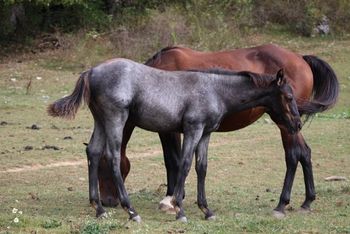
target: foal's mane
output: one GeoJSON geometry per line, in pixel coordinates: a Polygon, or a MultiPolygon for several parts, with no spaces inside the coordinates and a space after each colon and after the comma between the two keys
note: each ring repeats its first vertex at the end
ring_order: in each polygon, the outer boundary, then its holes
{"type": "Polygon", "coordinates": [[[229,70],[217,68],[213,68],[215,69],[206,69],[202,70],[198,69],[191,69],[186,71],[194,72],[198,72],[205,73],[222,75],[237,76],[243,76],[245,77],[250,78],[251,82],[257,87],[259,87],[263,88],[268,87],[271,83],[271,82],[275,80],[275,76],[266,74],[260,74],[252,72],[247,71],[243,71],[237,72],[229,70]]]}

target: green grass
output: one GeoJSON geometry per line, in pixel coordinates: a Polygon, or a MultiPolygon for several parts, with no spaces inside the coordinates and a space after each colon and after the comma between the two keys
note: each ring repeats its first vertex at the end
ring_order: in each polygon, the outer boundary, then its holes
{"type": "MultiPolygon", "coordinates": [[[[88,65],[99,59],[103,60],[111,57],[112,53],[84,59],[84,48],[78,45],[71,53],[59,51],[40,55],[19,63],[14,60],[0,65],[0,119],[3,123],[0,127],[0,233],[140,233],[239,233],[243,232],[282,233],[350,233],[350,175],[349,171],[350,161],[350,68],[347,63],[350,59],[350,40],[326,38],[317,38],[307,39],[298,37],[292,38],[287,35],[248,35],[245,42],[240,42],[242,47],[271,41],[304,54],[316,54],[330,63],[338,75],[341,86],[341,91],[338,104],[331,111],[317,115],[312,121],[304,126],[303,133],[312,151],[317,199],[312,205],[313,212],[307,215],[298,213],[298,208],[304,200],[303,174],[299,166],[293,188],[290,208],[287,212],[287,218],[279,220],[272,217],[271,211],[277,204],[283,181],[285,171],[284,154],[278,129],[275,125],[266,123],[263,119],[243,130],[229,133],[214,133],[210,143],[207,182],[207,195],[210,206],[216,213],[217,220],[210,222],[203,220],[203,215],[196,205],[196,176],[193,167],[186,183],[185,211],[190,221],[186,224],[174,222],[175,216],[165,215],[156,209],[165,192],[164,184],[166,180],[161,148],[156,134],[136,129],[128,147],[128,153],[132,166],[126,185],[132,203],[143,219],[141,225],[127,221],[127,215],[120,207],[116,209],[108,208],[109,218],[104,220],[94,218],[95,211],[88,204],[88,192],[87,169],[84,143],[89,141],[93,123],[89,112],[86,107],[81,109],[73,122],[48,117],[45,111],[47,104],[71,92],[80,71],[79,64],[88,65]],[[326,182],[324,178],[332,175],[346,176],[348,180],[336,182],[326,182]],[[59,166],[55,163],[73,161],[75,165],[59,166]],[[44,149],[46,145],[57,146],[60,150],[44,149]],[[17,168],[26,170],[14,172],[4,171],[17,168]],[[30,129],[34,123],[40,130],[30,129]],[[31,79],[30,90],[26,88],[31,79]],[[14,208],[18,209],[16,213],[12,213],[14,208]],[[19,221],[14,223],[16,216],[19,221]],[[69,136],[73,139],[63,139],[69,136]],[[44,167],[53,164],[57,166],[44,167]]],[[[94,47],[90,47],[87,55],[92,56],[94,47]]]]}

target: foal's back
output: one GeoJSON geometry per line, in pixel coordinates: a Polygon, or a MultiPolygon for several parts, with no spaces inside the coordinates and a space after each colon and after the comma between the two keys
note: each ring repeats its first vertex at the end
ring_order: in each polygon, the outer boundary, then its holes
{"type": "Polygon", "coordinates": [[[206,112],[217,112],[220,107],[220,101],[216,95],[217,91],[216,86],[218,80],[224,76],[222,75],[198,72],[189,72],[177,71],[173,72],[165,71],[153,68],[125,59],[114,59],[101,64],[92,69],[90,81],[90,89],[97,105],[111,114],[118,112],[118,110],[127,108],[129,111],[129,120],[139,127],[152,131],[182,131],[182,122],[184,118],[197,118],[201,113],[204,117],[206,112]]]}

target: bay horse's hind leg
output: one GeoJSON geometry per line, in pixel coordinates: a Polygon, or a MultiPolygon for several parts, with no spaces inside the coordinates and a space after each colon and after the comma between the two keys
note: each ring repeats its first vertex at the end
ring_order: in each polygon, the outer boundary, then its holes
{"type": "Polygon", "coordinates": [[[101,125],[95,120],[95,124],[93,133],[89,143],[86,149],[88,164],[89,188],[89,197],[90,203],[96,210],[96,217],[101,217],[106,216],[106,213],[102,206],[99,196],[98,181],[98,167],[101,154],[102,155],[105,145],[105,137],[104,131],[101,125]]]}
{"type": "Polygon", "coordinates": [[[310,204],[315,198],[315,194],[313,177],[311,161],[311,153],[310,149],[305,142],[300,132],[295,135],[289,135],[285,130],[281,129],[282,140],[285,152],[285,157],[287,169],[285,177],[282,191],[279,202],[277,206],[274,210],[274,214],[277,218],[281,218],[285,216],[285,206],[289,204],[290,200],[291,191],[298,162],[299,160],[303,168],[305,185],[306,193],[306,198],[301,208],[309,209],[310,204]]]}
{"type": "Polygon", "coordinates": [[[164,158],[167,176],[167,189],[166,196],[159,204],[159,209],[166,212],[171,214],[175,214],[175,210],[171,202],[174,191],[179,170],[179,166],[181,159],[181,138],[179,133],[159,133],[160,140],[161,140],[164,158]]]}
{"type": "Polygon", "coordinates": [[[210,137],[209,133],[208,135],[203,136],[199,143],[197,148],[196,151],[196,162],[197,184],[197,201],[198,207],[202,210],[205,215],[205,219],[210,220],[216,219],[214,214],[208,207],[205,191],[205,181],[207,170],[207,159],[208,145],[210,137]]]}
{"type": "Polygon", "coordinates": [[[123,130],[128,116],[128,112],[126,110],[118,109],[116,110],[109,110],[109,113],[106,113],[105,123],[106,141],[106,155],[107,161],[113,172],[113,180],[114,180],[121,206],[129,215],[129,219],[138,222],[142,222],[140,217],[135,210],[131,205],[128,195],[125,188],[123,179],[120,168],[121,154],[121,147],[123,135],[123,130]]]}

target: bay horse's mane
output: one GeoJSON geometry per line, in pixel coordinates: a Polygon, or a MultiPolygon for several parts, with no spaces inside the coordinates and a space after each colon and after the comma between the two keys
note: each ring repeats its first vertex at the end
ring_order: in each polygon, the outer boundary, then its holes
{"type": "Polygon", "coordinates": [[[166,51],[178,48],[181,48],[177,46],[169,46],[164,48],[163,48],[155,54],[144,63],[145,65],[149,65],[152,62],[160,58],[162,53],[166,52],[166,51]]]}
{"type": "Polygon", "coordinates": [[[253,83],[256,87],[260,87],[263,88],[268,87],[271,83],[271,82],[275,80],[275,76],[270,75],[266,74],[260,74],[252,72],[246,71],[241,71],[237,72],[225,69],[215,68],[211,69],[202,69],[204,70],[198,69],[193,69],[187,70],[185,71],[196,72],[207,73],[211,74],[226,75],[230,75],[245,76],[249,78],[253,83]]]}

